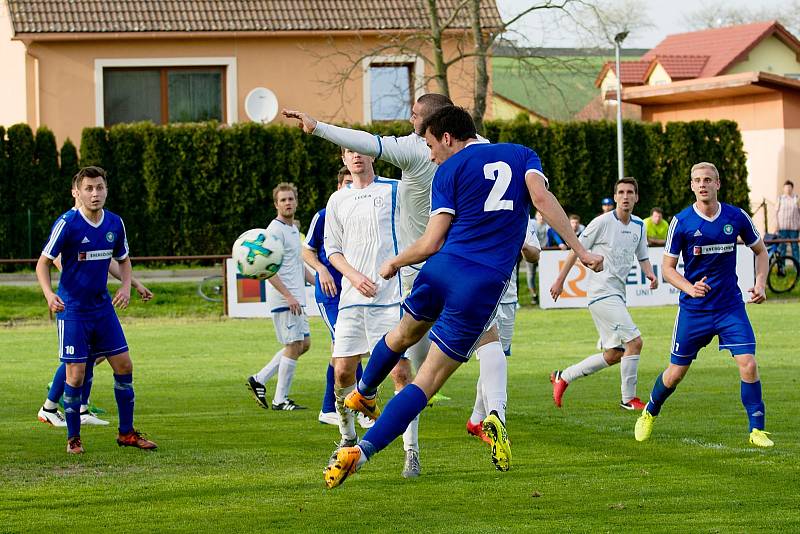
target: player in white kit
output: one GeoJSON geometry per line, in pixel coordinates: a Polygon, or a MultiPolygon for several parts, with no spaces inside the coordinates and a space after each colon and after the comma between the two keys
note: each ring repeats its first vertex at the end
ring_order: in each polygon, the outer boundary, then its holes
{"type": "MultiPolygon", "coordinates": [[[[355,426],[355,413],[344,406],[344,398],[355,388],[357,367],[362,358],[367,357],[378,340],[400,321],[401,286],[397,280],[386,281],[377,274],[381,263],[399,253],[398,231],[402,202],[398,194],[399,181],[375,176],[371,157],[343,148],[343,161],[350,171],[353,182],[330,196],[326,209],[324,244],[330,262],[343,275],[333,353],[336,408],[339,415],[340,447],[353,446],[357,441],[355,426]]],[[[408,426],[403,436],[406,459],[402,476],[411,477],[419,475],[418,419],[408,426]]]]}
{"type": "Polygon", "coordinates": [[[297,189],[292,183],[281,183],[273,189],[273,199],[278,215],[267,227],[267,231],[282,242],[284,250],[283,260],[278,274],[267,281],[267,304],[270,309],[278,342],[284,346],[274,356],[271,361],[256,374],[249,377],[246,384],[260,406],[268,410],[269,406],[267,401],[265,383],[277,373],[277,384],[271,406],[273,410],[293,411],[306,408],[297,404],[288,397],[297,363],[300,356],[310,349],[310,333],[307,315],[304,310],[305,304],[305,282],[314,283],[314,278],[305,268],[301,255],[302,247],[300,233],[294,223],[294,216],[297,206],[297,189]]]}
{"type": "MultiPolygon", "coordinates": [[[[515,323],[516,312],[518,305],[518,275],[519,263],[513,271],[507,290],[502,297],[495,316],[493,324],[497,327],[501,346],[506,356],[510,356],[515,323]]],[[[467,433],[474,436],[491,445],[491,440],[483,431],[482,426],[483,420],[488,414],[486,398],[494,396],[491,392],[487,395],[484,382],[480,374],[476,386],[476,397],[472,413],[466,424],[467,433]]],[[[525,241],[522,248],[522,255],[525,260],[532,263],[538,262],[541,250],[541,246],[535,231],[535,226],[529,222],[525,241]]],[[[501,396],[506,399],[508,393],[504,392],[501,396]]],[[[476,359],[481,359],[476,353],[476,359]]]]}
{"type": "MultiPolygon", "coordinates": [[[[616,182],[614,196],[616,208],[593,219],[578,239],[586,248],[605,257],[605,268],[600,272],[589,272],[588,286],[589,310],[595,323],[600,338],[599,345],[602,352],[594,354],[562,371],[555,370],[550,377],[553,388],[553,398],[556,406],[561,407],[563,395],[568,385],[578,379],[619,363],[621,378],[621,409],[641,411],[645,406],[636,395],[636,387],[638,379],[638,365],[643,343],[640,332],[626,308],[626,278],[637,260],[650,284],[650,289],[657,289],[658,281],[649,260],[646,236],[643,221],[631,213],[638,199],[638,184],[634,178],[626,177],[616,182]]],[[[561,295],[566,278],[576,259],[575,253],[571,253],[550,290],[551,295],[555,301],[561,295]]]]}

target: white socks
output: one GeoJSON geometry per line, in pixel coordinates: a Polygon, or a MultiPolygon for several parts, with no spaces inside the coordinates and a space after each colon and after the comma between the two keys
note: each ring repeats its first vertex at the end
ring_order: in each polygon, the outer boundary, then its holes
{"type": "Polygon", "coordinates": [[[483,386],[482,377],[479,376],[476,387],[476,396],[473,411],[470,417],[470,422],[473,424],[479,424],[487,415],[485,405],[482,384],[483,386]]]}
{"type": "Polygon", "coordinates": [[[418,342],[405,351],[412,364],[415,374],[418,372],[422,364],[426,359],[431,343],[430,338],[426,335],[421,338],[418,342]]]}
{"type": "Polygon", "coordinates": [[[480,361],[480,376],[485,404],[484,409],[488,414],[495,410],[504,424],[507,398],[507,359],[503,351],[500,342],[492,342],[477,348],[476,353],[480,361]]]}
{"type": "Polygon", "coordinates": [[[356,440],[357,436],[355,426],[355,416],[354,412],[344,406],[344,401],[347,395],[355,389],[355,384],[340,388],[335,386],[334,390],[336,401],[336,409],[339,416],[339,428],[342,438],[348,440],[356,440]]]}
{"type": "MultiPolygon", "coordinates": [[[[415,450],[413,451],[419,452],[418,432],[419,422],[419,415],[417,415],[409,424],[402,436],[403,440],[403,445],[404,451],[415,450]]],[[[396,396],[400,391],[395,391],[396,396]]]]}
{"type": "Polygon", "coordinates": [[[274,404],[281,404],[287,400],[294,374],[297,365],[297,361],[284,356],[281,356],[278,372],[278,377],[277,384],[273,401],[274,404]]]}
{"type": "Polygon", "coordinates": [[[636,396],[636,388],[638,380],[638,367],[640,355],[631,355],[625,356],[621,359],[620,364],[621,388],[622,402],[627,403],[636,396]]]}
{"type": "Polygon", "coordinates": [[[280,349],[273,357],[268,364],[255,375],[254,375],[257,382],[264,384],[272,378],[278,370],[281,359],[283,355],[283,349],[280,349]]]}
{"type": "Polygon", "coordinates": [[[567,383],[571,383],[579,378],[587,376],[603,369],[609,366],[604,357],[603,353],[596,353],[586,358],[580,362],[567,368],[561,372],[561,378],[565,380],[567,383]]]}
{"type": "Polygon", "coordinates": [[[58,403],[50,401],[50,399],[46,397],[43,407],[47,410],[53,410],[59,407],[58,403]]]}

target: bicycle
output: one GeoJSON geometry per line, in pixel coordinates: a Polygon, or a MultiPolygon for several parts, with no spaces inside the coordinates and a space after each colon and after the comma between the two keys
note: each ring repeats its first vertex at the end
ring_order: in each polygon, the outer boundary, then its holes
{"type": "MultiPolygon", "coordinates": [[[[779,247],[779,243],[774,243],[768,246],[769,260],[769,267],[767,281],[769,287],[771,291],[777,294],[788,292],[792,290],[797,283],[800,272],[800,264],[797,259],[792,256],[783,256],[778,253],[779,247]]],[[[771,238],[775,239],[775,236],[767,236],[767,241],[771,238]]]]}
{"type": "Polygon", "coordinates": [[[223,276],[218,275],[204,277],[198,284],[197,293],[200,297],[209,302],[222,302],[223,298],[224,280],[223,276]]]}

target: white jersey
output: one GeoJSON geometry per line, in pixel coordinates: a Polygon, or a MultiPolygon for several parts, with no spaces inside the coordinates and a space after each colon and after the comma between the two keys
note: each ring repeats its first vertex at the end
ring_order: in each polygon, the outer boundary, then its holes
{"type": "Polygon", "coordinates": [[[395,277],[387,281],[379,276],[378,271],[383,262],[397,255],[399,251],[397,224],[400,219],[401,202],[398,193],[399,181],[376,177],[373,183],[362,189],[357,189],[349,185],[333,193],[327,204],[325,221],[324,246],[329,258],[336,253],[341,253],[350,265],[377,285],[377,295],[372,298],[365,297],[344,277],[342,281],[339,310],[354,306],[388,306],[399,305],[401,298],[400,277],[395,277]]]}
{"type": "MultiPolygon", "coordinates": [[[[284,251],[282,263],[277,275],[292,295],[301,305],[305,307],[305,286],[304,266],[301,255],[301,242],[299,230],[292,224],[287,224],[277,219],[273,219],[267,227],[268,233],[278,238],[283,243],[284,251]]],[[[267,304],[272,312],[278,312],[288,309],[288,304],[285,298],[270,283],[266,281],[267,297],[267,304]]]]}
{"type": "MultiPolygon", "coordinates": [[[[515,268],[512,274],[510,282],[506,291],[501,299],[501,304],[514,304],[518,302],[518,268],[515,268]]],[[[541,246],[536,234],[535,227],[529,223],[524,244],[541,250],[541,246]]]]}
{"type": "Polygon", "coordinates": [[[626,279],[635,262],[649,259],[644,223],[639,217],[632,215],[628,224],[624,224],[617,218],[616,209],[594,218],[578,239],[589,250],[604,257],[603,270],[599,273],[589,270],[588,287],[588,296],[590,304],[596,300],[616,295],[626,300],[626,279]]]}

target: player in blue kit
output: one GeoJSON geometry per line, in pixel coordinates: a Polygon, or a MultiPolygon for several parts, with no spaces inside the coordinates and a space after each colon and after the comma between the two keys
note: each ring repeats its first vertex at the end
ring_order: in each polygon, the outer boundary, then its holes
{"type": "Polygon", "coordinates": [[[687,373],[699,350],[708,345],[715,335],[719,337],[719,350],[728,349],[738,366],[741,380],[741,400],[748,415],[751,445],[771,448],[774,444],[765,431],[765,409],[755,354],[756,340],[746,312],[736,273],[736,243],[739,236],[756,256],[756,274],[754,287],[749,289],[751,303],[762,303],[766,300],[765,287],[768,265],[768,252],[750,217],[742,209],[717,201],[720,182],[718,170],[712,163],[700,162],[691,168],[691,187],[697,201],[674,217],[669,228],[662,265],[663,279],[682,291],[673,332],[670,365],[656,380],[649,401],[635,425],[635,440],[644,442],[651,436],[654,421],[664,403],[687,373]],[[683,276],[676,269],[679,256],[683,257],[685,268],[683,276]]]}
{"type": "Polygon", "coordinates": [[[114,308],[124,309],[129,305],[132,272],[124,224],[119,216],[103,209],[107,194],[105,170],[94,166],[82,168],[73,179],[73,189],[77,191],[81,206],[62,215],[54,224],[36,267],[37,278],[51,311],[56,312],[60,360],[66,364],[66,380],[63,398],[68,435],[67,452],[73,454],[84,453],[80,435],[81,390],[89,366],[93,366],[96,357],[105,356],[114,371],[114,390],[119,412],[119,432],[117,443],[121,446],[131,446],[143,449],[155,449],[157,444],[144,438],[133,426],[134,398],[131,361],[126,340],[114,308]],[[107,287],[107,275],[112,257],[118,261],[123,284],[111,299],[107,287]],[[60,253],[62,271],[57,295],[52,289],[50,281],[50,266],[60,253]]]}
{"type": "MultiPolygon", "coordinates": [[[[431,151],[431,159],[439,164],[432,186],[431,216],[423,236],[398,255],[384,263],[379,273],[389,280],[404,266],[427,260],[402,306],[406,312],[398,325],[378,342],[356,390],[348,398],[348,407],[377,416],[379,412],[375,399],[377,388],[407,348],[411,346],[430,330],[431,348],[414,381],[396,395],[358,445],[340,449],[324,471],[325,486],[334,488],[402,433],[449,377],[477,349],[483,376],[484,364],[505,365],[505,357],[495,327],[490,328],[494,314],[506,288],[525,237],[531,199],[549,222],[573,247],[583,262],[593,269],[602,269],[602,257],[586,252],[571,229],[565,214],[555,198],[546,188],[546,181],[536,152],[520,145],[479,143],[471,116],[462,108],[446,107],[427,118],[421,130],[431,151]]],[[[486,394],[489,414],[483,428],[492,441],[492,459],[499,470],[508,470],[510,458],[510,447],[504,423],[505,399],[486,394]]],[[[506,375],[504,371],[484,375],[503,383],[484,385],[484,392],[505,391],[506,375]]]]}

